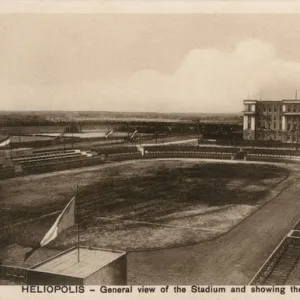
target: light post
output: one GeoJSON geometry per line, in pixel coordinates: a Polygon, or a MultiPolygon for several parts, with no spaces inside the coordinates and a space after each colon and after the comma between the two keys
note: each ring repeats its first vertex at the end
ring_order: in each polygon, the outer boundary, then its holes
{"type": "Polygon", "coordinates": [[[197,136],[198,140],[197,138],[198,142],[198,147],[200,144],[200,121],[198,117],[197,122],[197,136]]]}
{"type": "Polygon", "coordinates": [[[260,127],[260,129],[262,137],[263,142],[265,140],[265,136],[267,141],[268,139],[268,133],[265,134],[266,130],[266,128],[267,127],[264,126],[260,127]]]}
{"type": "Polygon", "coordinates": [[[292,129],[293,135],[294,136],[296,132],[295,144],[295,148],[297,151],[298,139],[298,125],[297,128],[294,128],[292,129]]]}
{"type": "Polygon", "coordinates": [[[298,145],[299,131],[299,120],[297,117],[296,131],[296,145],[295,149],[298,150],[298,145]]]}

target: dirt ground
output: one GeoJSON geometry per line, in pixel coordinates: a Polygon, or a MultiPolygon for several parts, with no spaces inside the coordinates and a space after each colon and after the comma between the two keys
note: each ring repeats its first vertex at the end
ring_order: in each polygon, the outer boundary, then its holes
{"type": "MultiPolygon", "coordinates": [[[[219,236],[232,228],[248,215],[285,188],[289,179],[289,169],[280,166],[259,164],[235,164],[216,162],[206,162],[178,160],[146,160],[104,166],[96,171],[74,172],[65,172],[52,175],[23,177],[1,182],[0,197],[2,216],[0,220],[2,229],[1,245],[11,245],[0,253],[5,261],[13,262],[13,252],[17,256],[38,243],[53,223],[58,213],[76,192],[76,185],[79,184],[79,191],[77,201],[79,216],[81,244],[107,248],[128,249],[126,250],[162,248],[188,245],[204,241],[219,236]],[[38,218],[53,213],[49,217],[38,218]]],[[[49,244],[49,249],[64,249],[77,243],[77,229],[75,225],[49,244]]]]}

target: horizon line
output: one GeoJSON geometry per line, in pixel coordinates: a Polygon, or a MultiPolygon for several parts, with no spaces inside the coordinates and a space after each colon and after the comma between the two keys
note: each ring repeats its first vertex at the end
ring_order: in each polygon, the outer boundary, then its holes
{"type": "Polygon", "coordinates": [[[165,112],[145,111],[128,111],[98,110],[50,110],[52,109],[47,110],[43,110],[37,109],[39,110],[31,109],[26,109],[12,110],[0,109],[0,112],[55,112],[82,112],[109,113],[115,113],[142,114],[193,114],[238,114],[242,113],[238,111],[232,112],[165,112]]]}

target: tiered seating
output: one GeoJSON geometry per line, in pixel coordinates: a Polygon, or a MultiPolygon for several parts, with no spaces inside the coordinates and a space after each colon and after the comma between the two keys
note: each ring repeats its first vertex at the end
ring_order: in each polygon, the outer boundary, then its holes
{"type": "Polygon", "coordinates": [[[140,155],[140,151],[136,148],[138,147],[109,147],[105,148],[101,148],[93,149],[94,152],[95,150],[98,154],[107,156],[108,157],[122,156],[131,155],[140,155]]]}
{"type": "Polygon", "coordinates": [[[79,150],[67,150],[65,151],[56,151],[42,152],[34,153],[30,155],[23,155],[13,158],[13,162],[16,164],[21,165],[23,169],[33,169],[38,167],[43,166],[43,167],[57,164],[62,164],[68,162],[85,159],[90,156],[87,152],[83,152],[79,150]]]}
{"type": "Polygon", "coordinates": [[[300,156],[300,151],[293,150],[289,150],[271,149],[247,149],[247,153],[250,155],[261,155],[268,156],[287,157],[296,157],[300,156]]]}
{"type": "Polygon", "coordinates": [[[300,245],[294,244],[289,244],[285,249],[285,250],[281,257],[280,257],[272,271],[266,279],[262,284],[265,285],[284,285],[295,265],[298,261],[300,254],[300,245]]]}
{"type": "Polygon", "coordinates": [[[167,146],[159,146],[145,147],[146,156],[147,155],[161,154],[172,155],[185,155],[183,156],[195,155],[199,156],[199,155],[207,157],[214,156],[229,156],[233,155],[239,151],[239,149],[237,148],[225,147],[203,147],[191,146],[173,145],[169,145],[167,146]]]}
{"type": "Polygon", "coordinates": [[[75,156],[81,155],[80,151],[76,152],[73,150],[74,151],[58,152],[49,152],[36,154],[30,155],[24,156],[26,155],[19,156],[15,158],[13,158],[13,162],[20,164],[25,164],[29,162],[45,161],[50,160],[54,160],[58,158],[61,158],[75,156]]]}
{"type": "Polygon", "coordinates": [[[68,154],[72,153],[79,152],[79,150],[68,150],[62,151],[64,150],[60,150],[58,151],[54,151],[36,152],[32,153],[34,154],[26,155],[19,155],[16,157],[12,159],[15,161],[19,161],[19,160],[32,158],[32,159],[44,157],[59,156],[59,155],[68,154]]]}
{"type": "Polygon", "coordinates": [[[249,160],[256,161],[262,161],[260,160],[267,161],[271,161],[284,162],[291,161],[295,162],[300,159],[300,151],[293,150],[267,149],[247,149],[247,157],[249,160]]]}
{"type": "Polygon", "coordinates": [[[62,156],[52,157],[37,159],[31,160],[31,159],[20,161],[22,162],[17,162],[23,166],[34,165],[44,165],[50,163],[50,164],[54,163],[58,163],[67,161],[74,160],[78,158],[83,158],[82,154],[80,153],[75,154],[62,156]]]}

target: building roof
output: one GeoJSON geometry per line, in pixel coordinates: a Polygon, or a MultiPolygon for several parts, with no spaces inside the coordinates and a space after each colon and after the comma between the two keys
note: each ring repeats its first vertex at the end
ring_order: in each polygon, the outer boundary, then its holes
{"type": "Polygon", "coordinates": [[[248,100],[244,100],[244,104],[245,103],[253,104],[257,102],[259,100],[246,99],[248,100]]]}
{"type": "Polygon", "coordinates": [[[248,104],[254,103],[252,104],[257,103],[295,103],[300,104],[300,99],[290,99],[274,100],[262,100],[246,99],[248,100],[244,100],[244,103],[250,103],[248,104]]]}
{"type": "Polygon", "coordinates": [[[125,252],[113,251],[106,250],[94,248],[80,247],[79,250],[79,255],[80,259],[78,263],[78,248],[73,248],[57,255],[39,264],[32,267],[31,270],[74,277],[81,278],[85,278],[89,275],[100,269],[111,262],[124,255],[125,255],[125,252]]]}
{"type": "Polygon", "coordinates": [[[283,102],[280,100],[259,100],[261,101],[257,101],[257,103],[262,103],[262,104],[266,103],[271,104],[279,104],[283,102]]]}
{"type": "Polygon", "coordinates": [[[287,103],[295,103],[299,104],[300,102],[300,100],[292,99],[283,99],[282,102],[287,103]]]}
{"type": "Polygon", "coordinates": [[[270,104],[274,103],[275,104],[283,102],[280,100],[244,100],[245,105],[246,104],[249,104],[262,103],[262,104],[267,103],[272,103],[270,104]]]}

